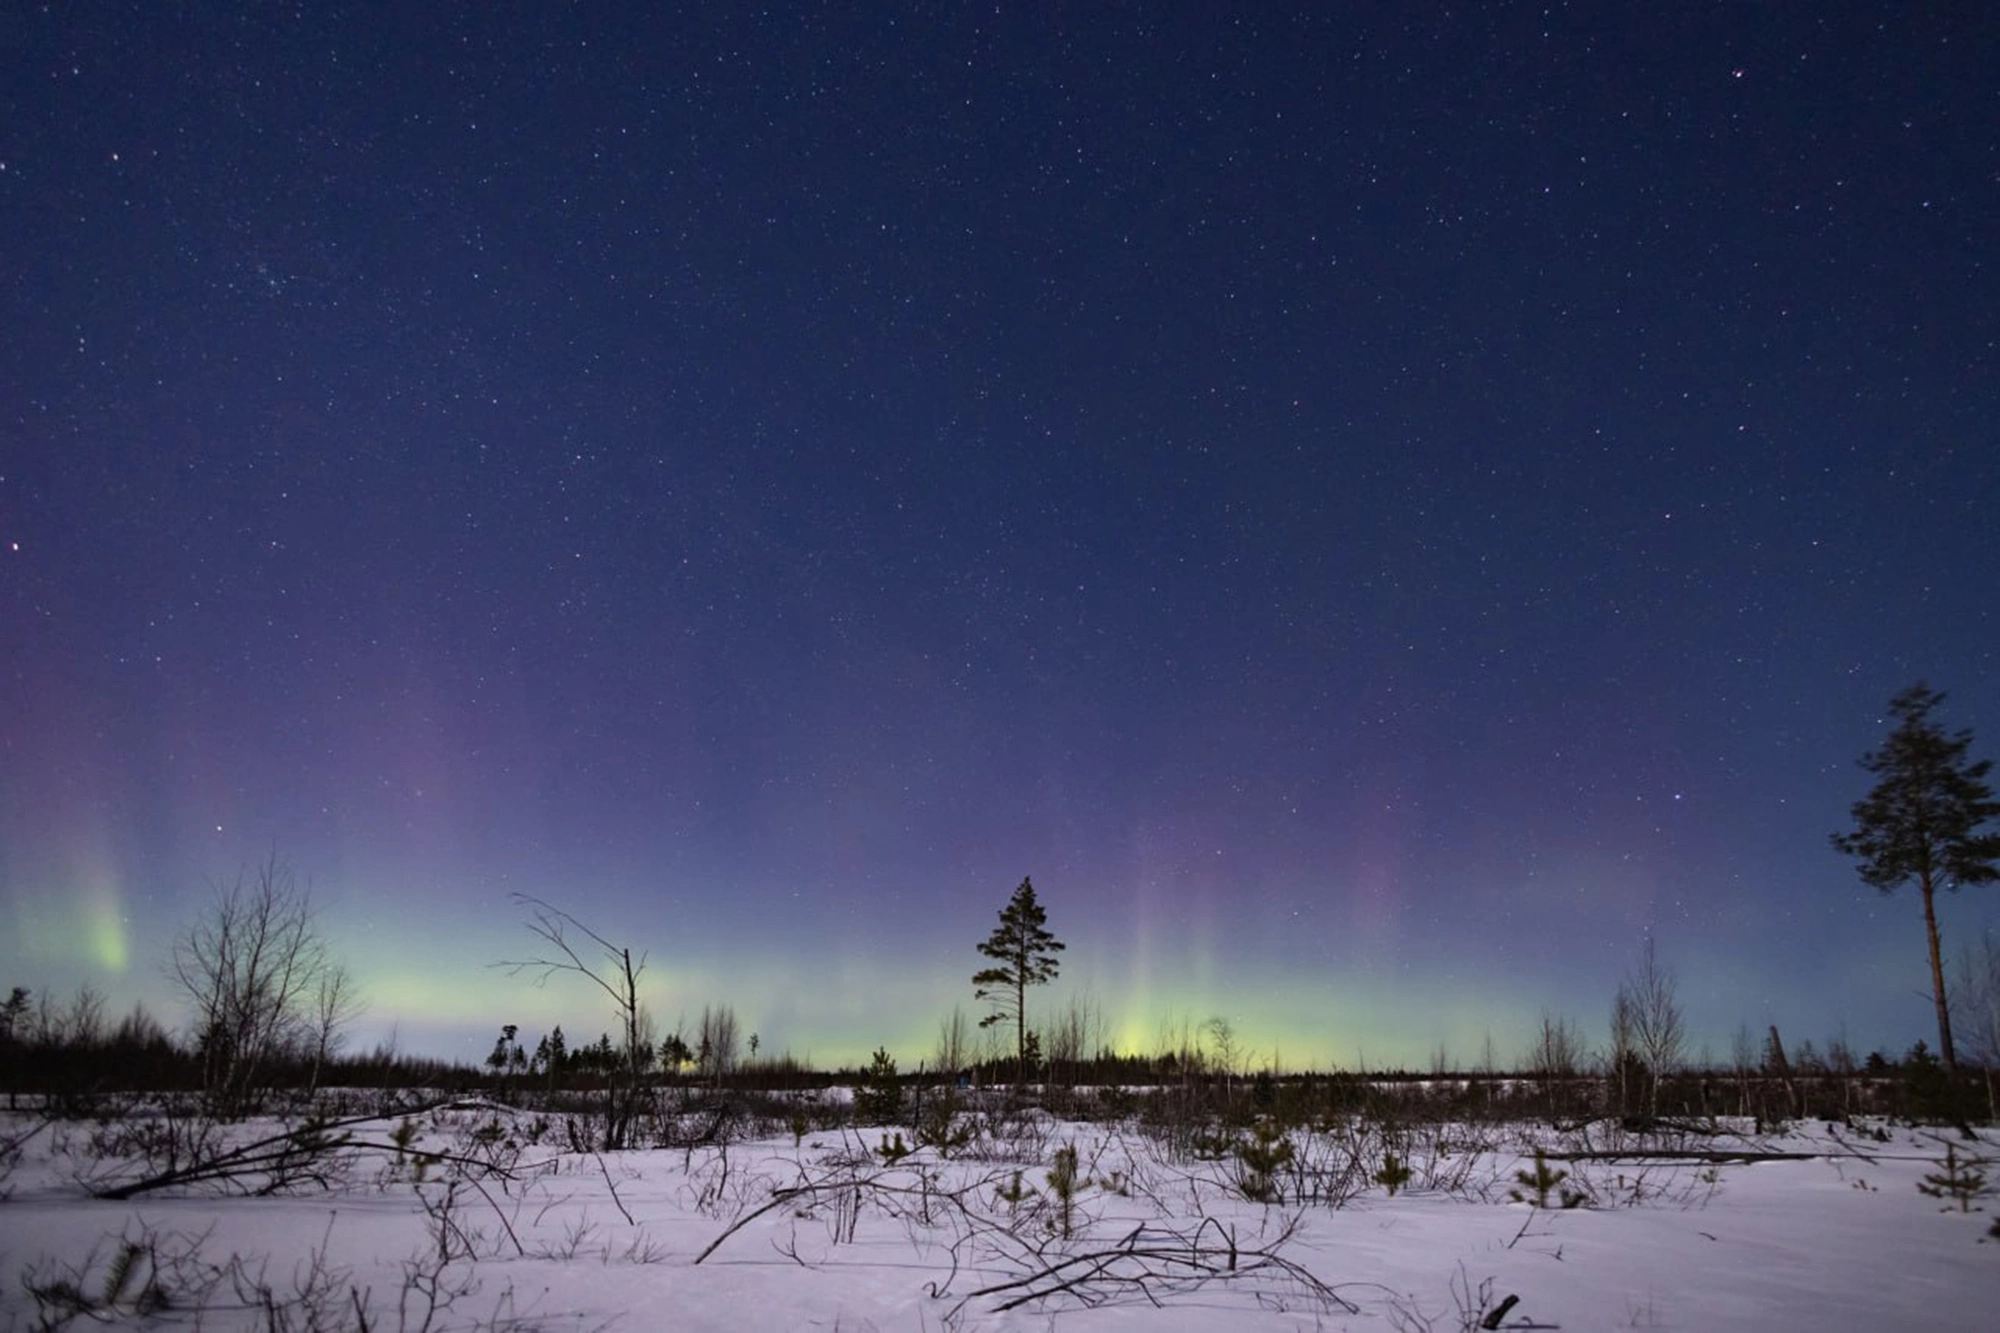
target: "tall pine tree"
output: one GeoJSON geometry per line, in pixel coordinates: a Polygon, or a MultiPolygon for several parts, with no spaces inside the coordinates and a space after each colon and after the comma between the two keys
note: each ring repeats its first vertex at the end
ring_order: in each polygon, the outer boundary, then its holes
{"type": "Polygon", "coordinates": [[[1956,1069],[1935,904],[1936,891],[2000,879],[2000,836],[1980,831],[2000,813],[2000,803],[1984,780],[1992,761],[1967,761],[1972,738],[1969,729],[1948,735],[1928,717],[1945,696],[1920,682],[1894,697],[1889,710],[1898,722],[1882,749],[1866,754],[1860,765],[1880,780],[1851,810],[1855,828],[1830,838],[1835,849],[1858,860],[1860,878],[1887,894],[1914,880],[1922,897],[1942,1058],[1946,1069],[1956,1069]]]}
{"type": "Polygon", "coordinates": [[[1066,947],[1046,929],[1046,913],[1038,902],[1030,879],[1025,877],[1000,915],[1000,924],[988,939],[978,945],[979,952],[997,964],[981,970],[972,977],[976,998],[996,1005],[995,1010],[979,1021],[983,1028],[1014,1018],[1017,1031],[1018,1081],[1026,1082],[1028,1074],[1028,1035],[1025,1023],[1025,995],[1027,986],[1046,983],[1056,976],[1060,967],[1055,955],[1066,947]]]}

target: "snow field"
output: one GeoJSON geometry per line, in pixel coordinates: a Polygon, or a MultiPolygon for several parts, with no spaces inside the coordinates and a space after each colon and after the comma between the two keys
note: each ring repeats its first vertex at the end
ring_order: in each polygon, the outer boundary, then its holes
{"type": "MultiPolygon", "coordinates": [[[[1014,1118],[1014,1138],[980,1137],[948,1160],[929,1148],[887,1161],[894,1131],[856,1129],[607,1154],[559,1152],[547,1120],[499,1106],[471,1105],[416,1116],[399,1151],[392,1141],[399,1119],[355,1125],[332,1182],[259,1197],[257,1176],[102,1201],[86,1189],[142,1175],[140,1162],[98,1155],[89,1125],[46,1125],[23,1141],[0,1207],[0,1327],[448,1330],[1144,1330],[1454,1330],[1475,1326],[1507,1294],[1519,1297],[1498,1328],[1984,1330],[2000,1300],[2000,1243],[1984,1239],[1991,1216],[1919,1192],[1951,1142],[1962,1159],[2000,1160],[1992,1134],[1968,1143],[1953,1131],[1887,1126],[1888,1143],[1860,1130],[1814,1124],[1760,1137],[1726,1121],[1668,1137],[1526,1126],[1361,1126],[1292,1131],[1294,1173],[1272,1172],[1277,1202],[1245,1198],[1240,1157],[1173,1153],[1134,1127],[1014,1118]],[[1515,1199],[1535,1148],[1606,1155],[1546,1162],[1587,1204],[1543,1209],[1515,1199]],[[1383,1146],[1398,1147],[1413,1176],[1393,1194],[1373,1180],[1383,1146]],[[1052,1174],[1072,1146],[1079,1180],[1066,1213],[1052,1174]],[[140,1243],[128,1287],[110,1284],[122,1237],[140,1243]],[[1795,1154],[1770,1160],[1648,1159],[1657,1152],[1795,1154]],[[1313,1203],[1305,1165],[1347,1176],[1313,1203]],[[160,1310],[142,1292],[154,1271],[168,1304],[160,1310]]],[[[240,1142],[280,1130],[269,1120],[230,1129],[240,1142]]],[[[0,1131],[16,1139],[35,1123],[15,1115],[0,1131]]]]}

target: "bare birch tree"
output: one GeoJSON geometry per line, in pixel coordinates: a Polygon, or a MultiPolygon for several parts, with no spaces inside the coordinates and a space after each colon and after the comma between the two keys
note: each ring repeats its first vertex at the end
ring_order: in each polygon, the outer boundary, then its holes
{"type": "Polygon", "coordinates": [[[1646,1115],[1657,1116],[1661,1083],[1679,1068],[1685,1053],[1685,1023],[1677,992],[1677,979],[1672,969],[1659,960],[1654,939],[1647,937],[1638,967],[1621,983],[1614,1007],[1614,1033],[1622,1025],[1624,1029],[1624,1052],[1636,1057],[1645,1070],[1646,1115]]]}
{"type": "Polygon", "coordinates": [[[1540,1026],[1526,1060],[1529,1071],[1541,1085],[1552,1118],[1558,1116],[1566,1102],[1564,1092],[1576,1077],[1584,1056],[1584,1038],[1571,1020],[1544,1010],[1541,1015],[1540,1026]]]}
{"type": "Polygon", "coordinates": [[[345,1042],[345,1029],[364,1009],[351,975],[344,965],[335,964],[324,970],[316,987],[311,1014],[311,1071],[309,1087],[315,1091],[326,1063],[338,1054],[345,1042]]]}
{"type": "Polygon", "coordinates": [[[210,1111],[223,1116],[238,1116],[251,1109],[282,1061],[322,1055],[336,1045],[340,1028],[352,1015],[354,1003],[345,972],[331,960],[317,925],[309,888],[299,885],[290,866],[274,854],[248,878],[242,872],[227,889],[218,884],[212,908],[175,942],[169,976],[190,1003],[210,1111]]]}
{"type": "Polygon", "coordinates": [[[569,914],[531,895],[516,894],[514,899],[530,910],[529,930],[553,951],[533,958],[497,963],[512,975],[531,973],[539,986],[558,973],[577,974],[605,993],[613,1001],[623,1041],[618,1069],[607,1071],[607,1107],[601,1147],[606,1151],[626,1148],[644,1097],[644,1072],[654,1055],[638,991],[638,981],[645,968],[644,954],[635,961],[630,949],[615,945],[569,914]]]}
{"type": "Polygon", "coordinates": [[[739,1022],[732,1005],[723,1004],[714,1006],[704,1005],[698,1028],[697,1052],[702,1063],[701,1073],[715,1086],[719,1087],[739,1062],[739,1022]]]}
{"type": "Polygon", "coordinates": [[[932,1060],[934,1068],[947,1079],[954,1079],[973,1063],[975,1034],[962,1008],[954,1005],[949,1015],[940,1021],[937,1042],[932,1060]]]}
{"type": "Polygon", "coordinates": [[[1996,1073],[2000,1073],[2000,936],[1990,929],[1982,933],[1978,950],[1967,949],[1960,955],[1958,984],[1953,988],[1954,1011],[1961,1015],[1957,1027],[1964,1035],[1967,1054],[1983,1071],[1987,1094],[1989,1119],[2000,1117],[2000,1098],[1996,1098],[1996,1073]]]}
{"type": "Polygon", "coordinates": [[[1610,1023],[1610,1043],[1607,1074],[1617,1114],[1622,1116],[1630,1113],[1632,1106],[1632,1073],[1639,1062],[1636,1052],[1634,1001],[1627,982],[1621,981],[1615,993],[1610,1023]]]}

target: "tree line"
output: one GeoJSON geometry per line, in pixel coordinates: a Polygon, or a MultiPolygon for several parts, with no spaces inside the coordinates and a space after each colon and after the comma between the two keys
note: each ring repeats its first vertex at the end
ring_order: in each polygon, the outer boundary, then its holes
{"type": "MultiPolygon", "coordinates": [[[[243,1115],[275,1087],[310,1093],[331,1076],[350,1082],[357,1064],[398,1082],[395,1053],[343,1059],[344,1030],[359,1011],[357,989],[317,928],[310,895],[276,855],[218,892],[208,910],[174,942],[169,970],[192,1020],[185,1045],[142,1010],[110,1025],[101,998],[86,989],[66,1009],[17,987],[0,1012],[0,1077],[16,1096],[37,1064],[45,1092],[122,1083],[198,1088],[218,1116],[243,1115]]],[[[1859,761],[1875,782],[1851,808],[1852,826],[1830,835],[1833,848],[1855,860],[1861,881],[1886,894],[1914,886],[1921,906],[1937,1026],[1936,1050],[1919,1043],[1905,1063],[1935,1062],[1947,1083],[1960,1074],[1954,1005],[1964,1016],[1991,1110],[2000,1058],[2000,948],[1989,936],[1982,958],[1965,957],[1955,995],[1946,978],[1937,895],[2000,879],[2000,805],[1987,782],[1992,761],[1972,759],[1970,731],[1947,732],[1934,718],[1945,696],[1920,682],[1891,699],[1887,740],[1859,761]]],[[[612,1127],[637,1114],[652,1083],[686,1075],[718,1087],[740,1070],[739,1024],[729,1006],[707,1006],[694,1033],[660,1034],[639,998],[646,957],[601,936],[569,913],[535,897],[520,896],[538,951],[497,965],[542,984],[560,975],[580,980],[609,1003],[617,1029],[572,1049],[559,1026],[526,1051],[513,1024],[504,1026],[483,1072],[498,1086],[600,1087],[607,1095],[612,1127]]],[[[1056,1065],[1184,1077],[1197,1071],[1241,1072],[1235,1033],[1223,1018],[1205,1025],[1206,1045],[1187,1042],[1148,1061],[1090,1046],[1078,1015],[1039,1028],[1030,1022],[1029,991],[1057,979],[1064,944],[1053,932],[1030,877],[1022,878],[977,951],[987,962],[970,976],[982,1028],[1012,1029],[1011,1082],[1024,1085],[1056,1065]]],[[[1604,1067],[1621,1113],[1658,1114],[1667,1082],[1687,1066],[1687,1034],[1672,972],[1649,939],[1613,997],[1604,1067]]],[[[1545,1016],[1523,1064],[1552,1083],[1573,1078],[1584,1063],[1581,1032],[1567,1020],[1545,1016]]],[[[943,1029],[932,1073],[951,1077],[980,1065],[956,1011],[943,1029]]],[[[1760,1066],[1788,1079],[1792,1063],[1773,1029],[1760,1066]]],[[[452,1066],[416,1060],[405,1071],[441,1076],[452,1066]]],[[[787,1057],[771,1066],[791,1078],[810,1076],[787,1057]]],[[[1748,1064],[1740,1037],[1730,1067],[1742,1079],[1748,1064]]],[[[747,1045],[754,1065],[760,1038],[752,1032],[747,1045]]]]}

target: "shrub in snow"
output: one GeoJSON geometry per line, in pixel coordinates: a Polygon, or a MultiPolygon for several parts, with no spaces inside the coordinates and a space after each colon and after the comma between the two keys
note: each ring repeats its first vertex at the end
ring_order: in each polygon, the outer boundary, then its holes
{"type": "MultiPolygon", "coordinates": [[[[1986,1160],[1978,1157],[1959,1158],[1955,1145],[1947,1143],[1945,1157],[1937,1163],[1939,1169],[1924,1176],[1917,1184],[1917,1189],[1927,1196],[1956,1203],[1961,1213],[1977,1211],[1972,1202],[1986,1192],[1986,1160]]],[[[1943,1211],[1951,1211],[1948,1204],[1943,1211]]]]}
{"type": "Polygon", "coordinates": [[[883,1048],[878,1048],[874,1054],[871,1066],[862,1084],[855,1092],[855,1115],[857,1123],[877,1126],[894,1124],[901,1118],[902,1098],[896,1059],[883,1048]]]}
{"type": "Polygon", "coordinates": [[[1527,1202],[1538,1208],[1549,1208],[1551,1193],[1555,1193],[1562,1209],[1575,1209],[1587,1201],[1588,1195],[1581,1191],[1562,1187],[1568,1176],[1568,1171],[1550,1166],[1542,1148],[1535,1149],[1533,1170],[1522,1169],[1515,1174],[1522,1188],[1510,1190],[1510,1197],[1517,1202],[1527,1202]],[[1522,1191],[1532,1191],[1532,1197],[1522,1191]]]}
{"type": "Polygon", "coordinates": [[[1413,1173],[1407,1163],[1392,1149],[1385,1153],[1382,1166],[1373,1177],[1374,1181],[1385,1188],[1389,1196],[1393,1198],[1399,1190],[1409,1182],[1413,1173]]]}
{"type": "Polygon", "coordinates": [[[1275,1175],[1294,1160],[1294,1149],[1291,1139],[1284,1129],[1267,1119],[1255,1125],[1251,1139],[1237,1141],[1235,1153],[1239,1166],[1236,1184],[1245,1198],[1261,1203],[1281,1203],[1283,1199],[1275,1175]]]}
{"type": "Polygon", "coordinates": [[[1055,1151],[1052,1168],[1046,1174],[1046,1179],[1057,1206],[1057,1228],[1064,1239],[1072,1238],[1074,1228],[1074,1203],[1076,1195],[1091,1183],[1080,1175],[1076,1147],[1071,1143],[1055,1151]]]}

